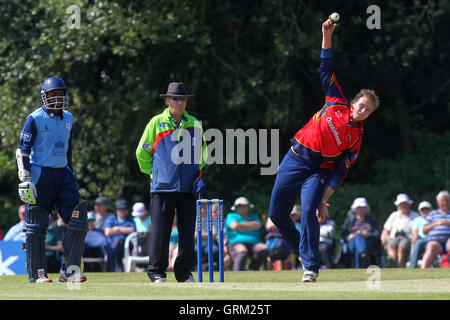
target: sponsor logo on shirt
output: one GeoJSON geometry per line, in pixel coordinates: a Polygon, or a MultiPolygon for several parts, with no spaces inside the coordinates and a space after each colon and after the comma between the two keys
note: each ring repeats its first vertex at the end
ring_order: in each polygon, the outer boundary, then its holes
{"type": "Polygon", "coordinates": [[[30,142],[31,140],[32,135],[30,133],[22,132],[21,135],[21,139],[25,142],[30,142]]]}
{"type": "Polygon", "coordinates": [[[149,150],[153,149],[151,148],[153,147],[149,144],[143,144],[142,147],[142,149],[149,150]]]}
{"type": "Polygon", "coordinates": [[[338,146],[342,144],[342,143],[340,139],[337,130],[334,125],[331,117],[327,117],[326,120],[330,129],[334,136],[338,146]]]}

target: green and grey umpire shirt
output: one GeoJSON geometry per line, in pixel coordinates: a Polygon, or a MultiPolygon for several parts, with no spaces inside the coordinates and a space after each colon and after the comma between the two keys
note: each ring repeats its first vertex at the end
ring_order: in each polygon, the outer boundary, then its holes
{"type": "Polygon", "coordinates": [[[185,111],[179,123],[177,123],[170,113],[167,107],[162,113],[153,117],[147,125],[143,133],[136,150],[136,156],[141,171],[149,175],[152,180],[150,188],[152,192],[193,192],[193,183],[201,176],[202,170],[207,158],[207,152],[206,143],[203,130],[199,121],[185,111]]]}

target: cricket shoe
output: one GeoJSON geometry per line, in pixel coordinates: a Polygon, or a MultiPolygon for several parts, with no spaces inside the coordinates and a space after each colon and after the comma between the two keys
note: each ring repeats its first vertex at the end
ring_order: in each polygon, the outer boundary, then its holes
{"type": "Polygon", "coordinates": [[[76,274],[68,277],[68,276],[63,273],[60,273],[59,280],[59,282],[83,282],[87,281],[87,277],[81,274],[76,274]]]}
{"type": "Polygon", "coordinates": [[[45,277],[40,277],[34,282],[37,283],[49,283],[53,282],[51,278],[45,277]]]}
{"type": "Polygon", "coordinates": [[[153,283],[162,283],[166,282],[166,277],[163,275],[158,274],[153,272],[147,272],[148,275],[150,279],[153,283]]]}
{"type": "Polygon", "coordinates": [[[155,276],[155,281],[154,279],[153,283],[162,283],[166,282],[166,278],[157,276],[155,276]]]}
{"type": "Polygon", "coordinates": [[[317,273],[311,270],[308,270],[306,269],[303,274],[302,281],[303,282],[316,282],[317,278],[319,274],[317,271],[317,273]]]}
{"type": "Polygon", "coordinates": [[[196,281],[194,279],[191,273],[189,276],[184,282],[192,283],[196,281]]]}

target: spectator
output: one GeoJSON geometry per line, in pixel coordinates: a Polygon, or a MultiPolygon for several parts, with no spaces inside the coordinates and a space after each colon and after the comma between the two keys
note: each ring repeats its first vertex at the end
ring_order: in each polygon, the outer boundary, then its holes
{"type": "Polygon", "coordinates": [[[134,223],[135,223],[137,233],[144,232],[150,232],[151,228],[151,218],[146,209],[145,204],[141,202],[136,202],[133,206],[132,214],[134,223]]]}
{"type": "Polygon", "coordinates": [[[151,216],[149,215],[144,203],[138,202],[133,205],[132,217],[133,216],[133,220],[136,226],[137,236],[137,248],[136,248],[138,256],[149,256],[150,252],[151,216]]]}
{"type": "Polygon", "coordinates": [[[388,258],[393,260],[394,267],[402,267],[407,257],[409,251],[411,238],[412,227],[414,219],[420,215],[416,212],[411,210],[411,204],[414,202],[405,194],[399,194],[394,204],[397,206],[397,211],[394,211],[389,217],[385,223],[383,233],[382,231],[381,240],[382,244],[386,246],[387,250],[388,258]]]}
{"type": "Polygon", "coordinates": [[[116,203],[116,216],[108,216],[104,224],[104,233],[107,238],[108,244],[106,249],[108,257],[108,263],[107,270],[115,272],[123,272],[123,266],[124,246],[126,237],[131,233],[136,231],[135,223],[128,215],[128,202],[125,200],[118,200],[116,203]]]}
{"type": "Polygon", "coordinates": [[[67,226],[60,214],[58,214],[58,218],[56,222],[56,229],[57,227],[59,231],[62,236],[64,236],[65,231],[67,226]]]}
{"type": "MultiPolygon", "coordinates": [[[[265,243],[268,249],[268,254],[272,262],[279,260],[286,260],[291,252],[292,251],[288,244],[284,239],[272,221],[269,217],[266,222],[265,229],[266,233],[265,238],[265,243]]],[[[293,216],[291,214],[291,219],[293,216]]]]}
{"type": "Polygon", "coordinates": [[[87,219],[88,223],[88,227],[89,231],[94,231],[95,229],[94,224],[96,220],[95,213],[94,211],[89,211],[88,214],[87,219]]]}
{"type": "Polygon", "coordinates": [[[362,197],[355,199],[350,210],[351,214],[347,216],[346,220],[344,222],[342,233],[342,237],[347,244],[349,253],[354,256],[355,262],[354,268],[362,268],[367,267],[367,258],[375,252],[376,252],[379,247],[379,241],[380,231],[378,222],[374,217],[366,215],[371,210],[366,199],[362,197]]]}
{"type": "Polygon", "coordinates": [[[427,214],[433,210],[432,205],[427,201],[423,201],[419,204],[418,208],[420,216],[415,219],[414,218],[412,230],[411,244],[410,261],[409,268],[417,268],[417,262],[424,252],[427,241],[427,236],[423,232],[423,228],[427,223],[427,214]]]}
{"type": "MultiPolygon", "coordinates": [[[[203,264],[202,268],[205,272],[208,267],[208,229],[207,208],[207,204],[202,202],[201,208],[201,212],[202,220],[201,218],[202,230],[202,260],[203,264]]],[[[219,255],[218,232],[218,205],[213,203],[212,208],[212,236],[214,240],[213,243],[213,254],[214,268],[218,270],[219,255]]],[[[195,233],[195,241],[197,241],[197,226],[196,224],[195,233]]],[[[195,250],[197,254],[197,246],[195,246],[195,250]]]]}
{"type": "Polygon", "coordinates": [[[50,223],[46,237],[45,242],[45,253],[47,265],[47,271],[51,273],[55,273],[60,271],[61,265],[61,258],[63,246],[62,243],[63,238],[58,227],[58,220],[54,221],[50,221],[50,223]]]}
{"type": "Polygon", "coordinates": [[[423,227],[423,233],[427,235],[428,241],[423,258],[422,268],[426,268],[431,266],[435,258],[440,254],[450,251],[450,194],[446,191],[440,191],[436,198],[438,209],[433,211],[428,214],[427,219],[428,224],[423,227]]]}
{"type": "MultiPolygon", "coordinates": [[[[289,265],[291,269],[297,269],[300,264],[300,262],[295,254],[296,250],[294,248],[290,248],[288,243],[282,237],[278,230],[269,217],[266,223],[266,229],[265,242],[268,247],[268,254],[271,259],[270,263],[277,260],[283,260],[287,259],[289,265]]],[[[290,217],[294,223],[296,228],[300,234],[301,231],[301,225],[300,221],[301,217],[301,209],[300,205],[296,204],[293,208],[291,212],[290,217]]],[[[277,265],[275,265],[275,269],[277,269],[277,265]]]]}
{"type": "Polygon", "coordinates": [[[327,217],[323,215],[318,217],[320,228],[319,250],[321,261],[321,268],[330,269],[334,268],[333,262],[333,258],[335,247],[335,222],[327,218],[327,217]]]}
{"type": "Polygon", "coordinates": [[[18,213],[18,217],[19,215],[20,222],[10,228],[6,234],[3,240],[6,241],[20,241],[25,242],[26,238],[26,234],[21,230],[25,229],[25,217],[26,205],[21,205],[19,208],[18,213]]]}
{"type": "Polygon", "coordinates": [[[301,206],[297,204],[295,204],[291,212],[291,219],[294,221],[296,229],[301,233],[301,218],[302,214],[301,210],[301,206]]]}
{"type": "Polygon", "coordinates": [[[257,215],[248,213],[253,206],[246,197],[239,197],[235,202],[231,209],[238,211],[227,214],[225,224],[226,232],[228,239],[228,251],[233,261],[232,271],[245,270],[246,261],[249,256],[251,257],[251,262],[249,268],[252,270],[258,270],[260,266],[264,263],[267,257],[268,253],[267,245],[266,245],[260,241],[260,231],[263,223],[257,215]]]}
{"type": "Polygon", "coordinates": [[[108,212],[108,199],[105,197],[101,196],[96,199],[94,205],[95,216],[96,218],[94,224],[94,229],[99,231],[104,232],[104,228],[105,222],[106,221],[108,217],[114,217],[113,213],[108,212]]]}
{"type": "MultiPolygon", "coordinates": [[[[89,230],[86,236],[82,256],[85,258],[104,258],[105,254],[104,249],[106,245],[107,241],[105,236],[103,232],[96,230],[94,226],[96,220],[95,211],[89,211],[87,218],[89,227],[89,230]]],[[[87,260],[84,263],[84,270],[87,272],[99,272],[103,271],[103,267],[96,262],[92,263],[86,262],[87,260]]]]}

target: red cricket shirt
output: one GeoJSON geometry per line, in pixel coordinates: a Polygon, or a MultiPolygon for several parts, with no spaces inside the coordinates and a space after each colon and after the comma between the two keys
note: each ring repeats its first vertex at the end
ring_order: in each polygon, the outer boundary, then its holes
{"type": "Polygon", "coordinates": [[[330,177],[328,181],[329,186],[335,189],[341,184],[345,177],[351,164],[356,161],[361,145],[363,130],[363,122],[355,123],[352,120],[352,108],[348,101],[343,94],[340,86],[336,79],[331,49],[322,49],[321,55],[320,74],[325,96],[325,103],[322,109],[315,114],[304,127],[299,130],[291,140],[292,148],[297,154],[311,163],[313,163],[330,172],[330,177]]]}

